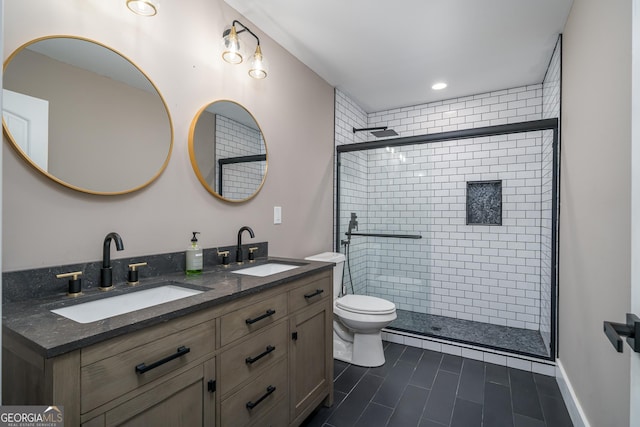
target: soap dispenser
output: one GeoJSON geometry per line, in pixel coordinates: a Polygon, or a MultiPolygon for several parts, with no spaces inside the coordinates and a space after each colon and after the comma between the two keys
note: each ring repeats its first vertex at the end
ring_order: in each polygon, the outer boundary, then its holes
{"type": "Polygon", "coordinates": [[[188,276],[201,274],[203,269],[203,253],[202,249],[198,245],[197,234],[201,234],[198,232],[192,232],[193,236],[191,240],[191,245],[186,251],[186,273],[188,276]]]}

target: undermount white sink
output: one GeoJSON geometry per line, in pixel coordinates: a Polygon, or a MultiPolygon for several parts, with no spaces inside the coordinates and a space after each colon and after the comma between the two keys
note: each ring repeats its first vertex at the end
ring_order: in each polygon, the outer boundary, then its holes
{"type": "Polygon", "coordinates": [[[287,264],[281,263],[268,263],[238,270],[232,271],[232,273],[259,277],[263,277],[297,268],[300,266],[298,265],[287,264]]]}
{"type": "Polygon", "coordinates": [[[158,287],[137,291],[92,301],[50,311],[80,323],[88,323],[127,313],[195,295],[202,293],[203,291],[183,287],[174,285],[166,285],[158,287]]]}

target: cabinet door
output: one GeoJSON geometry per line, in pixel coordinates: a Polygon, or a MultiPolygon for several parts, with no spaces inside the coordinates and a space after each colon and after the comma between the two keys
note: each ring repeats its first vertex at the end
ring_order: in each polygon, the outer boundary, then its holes
{"type": "Polygon", "coordinates": [[[106,413],[106,426],[138,426],[142,427],[155,426],[169,426],[173,427],[190,426],[215,426],[215,413],[214,392],[209,391],[208,382],[213,379],[213,370],[215,365],[213,360],[205,363],[162,383],[145,393],[121,405],[106,413]]]}
{"type": "Polygon", "coordinates": [[[291,318],[291,367],[290,371],[291,411],[292,420],[296,420],[301,414],[309,414],[330,392],[331,381],[332,359],[330,353],[332,347],[330,339],[332,335],[330,311],[327,304],[320,304],[298,313],[291,318]]]}

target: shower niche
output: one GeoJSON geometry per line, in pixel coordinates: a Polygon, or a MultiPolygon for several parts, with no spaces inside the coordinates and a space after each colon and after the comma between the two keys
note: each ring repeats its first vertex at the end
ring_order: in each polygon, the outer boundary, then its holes
{"type": "Polygon", "coordinates": [[[502,225],[502,180],[491,181],[467,182],[466,195],[466,203],[467,225],[502,225]]]}
{"type": "Polygon", "coordinates": [[[344,283],[355,293],[380,297],[396,303],[398,318],[387,328],[549,360],[554,360],[555,343],[557,200],[557,119],[546,119],[491,127],[337,146],[337,181],[336,250],[348,254],[344,283]],[[358,234],[352,234],[348,246],[343,244],[352,212],[358,215],[358,234]]]}

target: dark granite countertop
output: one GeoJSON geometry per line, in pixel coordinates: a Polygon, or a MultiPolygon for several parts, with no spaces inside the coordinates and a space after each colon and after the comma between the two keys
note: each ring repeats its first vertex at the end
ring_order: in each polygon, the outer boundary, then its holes
{"type": "Polygon", "coordinates": [[[61,293],[57,296],[3,304],[2,310],[3,324],[3,333],[11,335],[24,343],[43,356],[49,358],[176,318],[287,283],[310,274],[333,268],[333,263],[270,257],[241,265],[221,266],[197,276],[187,276],[183,273],[173,274],[141,280],[140,284],[134,287],[123,283],[117,284],[113,290],[106,292],[93,289],[74,299],[61,293]],[[200,294],[86,324],[82,324],[53,313],[50,310],[145,289],[161,286],[167,284],[175,284],[205,291],[200,294]],[[263,264],[269,262],[276,262],[299,265],[297,268],[263,277],[258,277],[232,273],[231,271],[263,264]]]}

